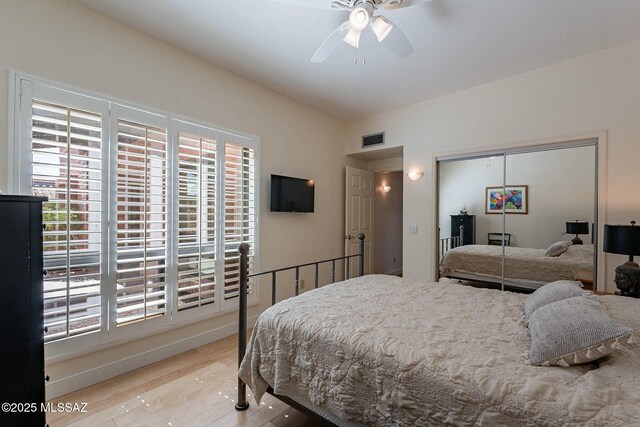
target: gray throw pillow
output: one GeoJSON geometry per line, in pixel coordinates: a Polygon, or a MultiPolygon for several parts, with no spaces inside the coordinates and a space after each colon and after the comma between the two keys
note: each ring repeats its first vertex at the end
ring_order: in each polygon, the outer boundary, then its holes
{"type": "Polygon", "coordinates": [[[582,290],[582,285],[580,282],[565,280],[561,280],[546,284],[527,297],[524,303],[525,320],[529,320],[530,316],[539,308],[554,302],[582,295],[586,292],[582,290]]]}
{"type": "Polygon", "coordinates": [[[561,241],[554,243],[547,248],[545,252],[545,256],[550,257],[557,257],[561,255],[568,250],[569,247],[572,243],[569,241],[561,241]]]}
{"type": "Polygon", "coordinates": [[[565,367],[592,361],[602,357],[618,349],[630,339],[632,333],[632,329],[619,324],[612,319],[594,295],[584,295],[555,302],[540,308],[533,313],[529,321],[529,328],[532,342],[529,358],[531,364],[546,366],[552,365],[565,367]]]}

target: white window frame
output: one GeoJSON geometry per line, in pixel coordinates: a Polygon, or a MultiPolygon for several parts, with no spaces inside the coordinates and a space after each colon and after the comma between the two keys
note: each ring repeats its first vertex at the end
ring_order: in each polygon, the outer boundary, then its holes
{"type": "MultiPolygon", "coordinates": [[[[40,99],[81,110],[87,110],[100,113],[103,128],[102,137],[102,166],[105,171],[108,164],[108,134],[109,112],[108,103],[98,99],[61,90],[29,81],[25,81],[21,86],[23,90],[17,100],[20,105],[20,111],[31,110],[33,99],[40,99]]],[[[49,342],[46,345],[47,351],[55,354],[64,353],[67,347],[72,347],[79,351],[98,346],[108,341],[107,316],[107,301],[102,297],[108,289],[106,263],[104,257],[101,263],[101,330],[80,335],[49,342]]],[[[20,157],[22,161],[29,162],[29,167],[24,167],[20,161],[14,164],[17,174],[17,187],[13,188],[19,194],[31,195],[31,151],[28,144],[18,144],[15,150],[20,157]]],[[[21,114],[16,118],[21,119],[20,133],[16,132],[16,136],[24,138],[23,141],[30,141],[32,129],[31,114],[21,114]]],[[[102,215],[102,240],[101,251],[103,257],[107,255],[107,215],[102,215]]],[[[108,205],[108,189],[102,185],[102,204],[103,208],[108,205]]]]}
{"type": "MultiPolygon", "coordinates": [[[[259,145],[255,141],[245,137],[228,133],[222,133],[217,152],[222,154],[224,160],[225,146],[227,143],[252,149],[254,150],[255,164],[255,208],[255,217],[256,217],[254,242],[254,271],[260,272],[258,251],[259,245],[258,241],[259,235],[259,210],[260,188],[259,149],[259,145]]],[[[234,303],[236,299],[225,300],[223,295],[224,291],[224,284],[222,281],[221,286],[221,312],[226,313],[234,311],[238,306],[234,303]]],[[[259,290],[257,285],[260,278],[256,276],[255,281],[256,285],[251,288],[247,298],[248,304],[254,304],[258,302],[259,290]]],[[[221,182],[220,188],[221,196],[224,199],[225,181],[222,177],[224,177],[224,162],[221,162],[221,182]]],[[[223,256],[225,249],[224,239],[220,238],[218,248],[223,256]]],[[[220,207],[221,219],[224,222],[224,200],[220,207]]],[[[221,273],[224,275],[224,257],[221,273]]]]}
{"type": "MultiPolygon", "coordinates": [[[[182,132],[216,141],[216,220],[216,227],[223,219],[221,216],[224,195],[222,179],[223,175],[223,158],[220,151],[221,143],[221,133],[210,128],[183,121],[174,121],[174,134],[177,142],[178,135],[182,132]]],[[[223,273],[223,266],[224,258],[221,258],[220,247],[221,236],[216,233],[216,252],[215,273],[216,279],[215,302],[204,306],[196,307],[180,311],[177,304],[174,306],[172,315],[176,323],[183,323],[208,314],[212,312],[220,312],[222,294],[220,278],[223,273]]],[[[174,182],[173,182],[174,188],[177,188],[178,182],[178,162],[172,162],[174,182]]],[[[178,212],[174,212],[174,220],[171,225],[177,238],[171,240],[177,242],[178,224],[178,212]]],[[[173,290],[172,301],[177,301],[178,295],[178,287],[173,285],[172,290],[173,290]]],[[[178,206],[178,191],[173,196],[173,205],[177,210],[178,206]]],[[[172,255],[177,261],[178,255],[178,245],[176,244],[172,251],[172,255]]],[[[174,143],[172,149],[174,157],[178,155],[178,144],[174,143]]],[[[177,277],[177,271],[172,271],[172,277],[177,277]]],[[[173,262],[172,265],[177,267],[177,262],[173,262]]]]}
{"type": "Polygon", "coordinates": [[[171,121],[168,117],[113,103],[111,107],[110,126],[110,168],[108,172],[110,191],[110,230],[109,237],[110,241],[109,266],[110,273],[109,290],[110,305],[109,322],[109,329],[115,340],[122,339],[130,339],[162,329],[171,324],[171,309],[173,302],[170,291],[173,267],[172,250],[174,236],[171,225],[173,221],[172,196],[172,166],[174,159],[172,152],[173,140],[171,134],[171,121]],[[167,228],[167,246],[166,250],[168,255],[165,288],[166,300],[166,314],[154,318],[117,325],[117,293],[112,291],[116,288],[117,278],[116,272],[117,268],[117,204],[117,174],[118,122],[121,120],[132,122],[154,127],[166,129],[167,133],[167,199],[170,203],[167,210],[168,221],[167,228]]]}
{"type": "MultiPolygon", "coordinates": [[[[45,343],[47,361],[56,361],[120,344],[135,339],[219,316],[237,310],[237,298],[224,301],[224,232],[216,235],[216,302],[178,312],[176,279],[177,235],[177,167],[178,134],[184,132],[215,140],[217,161],[216,180],[217,226],[224,223],[224,156],[226,143],[243,146],[254,150],[255,162],[255,204],[254,269],[259,272],[260,204],[260,138],[224,129],[115,99],[81,90],[10,70],[9,119],[8,192],[29,195],[31,191],[31,153],[29,145],[20,141],[31,141],[31,116],[32,100],[37,99],[75,108],[92,111],[102,114],[103,173],[108,179],[108,185],[103,185],[102,195],[103,207],[109,206],[108,213],[103,215],[102,240],[102,252],[108,260],[102,259],[101,302],[101,327],[98,331],[45,343]],[[115,239],[117,234],[112,231],[116,225],[116,181],[113,174],[115,170],[117,157],[117,119],[122,119],[167,129],[168,195],[167,253],[168,257],[167,282],[167,310],[165,315],[159,317],[117,326],[116,309],[115,239]]],[[[249,305],[259,304],[259,287],[255,286],[248,298],[249,305]]]]}

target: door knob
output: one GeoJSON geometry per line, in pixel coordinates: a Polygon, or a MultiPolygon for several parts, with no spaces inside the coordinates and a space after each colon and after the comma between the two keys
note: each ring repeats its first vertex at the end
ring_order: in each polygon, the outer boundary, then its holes
{"type": "Polygon", "coordinates": [[[355,237],[351,235],[347,235],[346,238],[348,240],[350,240],[354,238],[355,237]]]}

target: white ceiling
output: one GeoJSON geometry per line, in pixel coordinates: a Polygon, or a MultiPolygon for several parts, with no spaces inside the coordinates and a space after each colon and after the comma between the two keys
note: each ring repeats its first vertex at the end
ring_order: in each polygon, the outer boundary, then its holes
{"type": "MultiPolygon", "coordinates": [[[[354,64],[354,49],[345,44],[322,64],[311,63],[310,58],[324,39],[348,17],[348,11],[313,8],[274,1],[256,0],[77,0],[86,5],[237,74],[347,122],[513,75],[628,42],[640,39],[640,0],[438,0],[398,10],[381,12],[400,28],[414,45],[416,52],[404,59],[397,58],[371,36],[363,37],[358,55],[366,57],[366,65],[354,64]]],[[[305,0],[316,4],[319,0],[305,0]]]]}

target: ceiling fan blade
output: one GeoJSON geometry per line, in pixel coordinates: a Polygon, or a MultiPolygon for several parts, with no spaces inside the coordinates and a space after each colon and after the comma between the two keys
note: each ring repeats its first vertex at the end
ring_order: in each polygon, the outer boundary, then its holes
{"type": "Polygon", "coordinates": [[[404,58],[413,53],[414,49],[412,45],[405,35],[394,25],[387,19],[387,20],[393,27],[389,33],[381,42],[395,54],[401,58],[404,58]]]}
{"type": "MultiPolygon", "coordinates": [[[[331,0],[307,0],[303,1],[297,0],[271,0],[280,3],[288,4],[296,6],[313,8],[324,9],[329,9],[333,8],[331,0]]],[[[343,3],[341,0],[338,3],[343,3]]]]}
{"type": "Polygon", "coordinates": [[[393,10],[403,8],[420,4],[432,1],[433,0],[388,0],[384,5],[385,10],[393,10]]]}
{"type": "Polygon", "coordinates": [[[315,53],[311,59],[311,62],[318,63],[322,62],[341,44],[349,29],[349,23],[350,22],[346,21],[338,27],[322,44],[315,53]]]}

